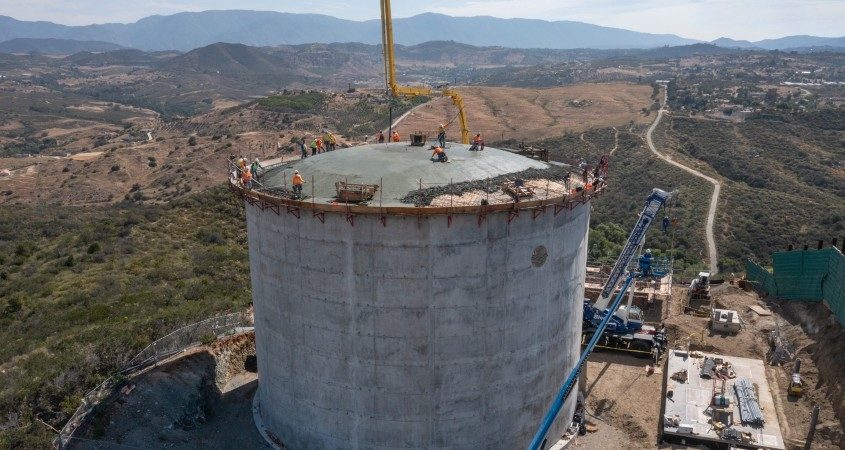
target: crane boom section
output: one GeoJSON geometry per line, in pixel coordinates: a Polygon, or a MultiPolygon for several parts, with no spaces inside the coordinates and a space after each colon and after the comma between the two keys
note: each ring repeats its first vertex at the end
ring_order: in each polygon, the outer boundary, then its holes
{"type": "Polygon", "coordinates": [[[598,298],[594,304],[594,308],[600,311],[604,310],[607,306],[611,298],[612,294],[615,290],[626,269],[635,257],[639,246],[643,240],[648,229],[653,222],[659,210],[673,194],[659,189],[655,188],[646,200],[646,204],[623,249],[611,272],[609,277],[602,290],[598,298]]]}

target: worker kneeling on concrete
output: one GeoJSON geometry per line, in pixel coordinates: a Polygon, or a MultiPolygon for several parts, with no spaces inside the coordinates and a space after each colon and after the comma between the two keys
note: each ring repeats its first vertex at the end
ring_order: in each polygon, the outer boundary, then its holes
{"type": "Polygon", "coordinates": [[[474,136],[473,142],[470,148],[469,147],[469,151],[479,151],[484,150],[484,142],[482,138],[480,133],[479,133],[474,136]]]}
{"type": "Polygon", "coordinates": [[[432,156],[431,158],[432,162],[440,162],[444,163],[448,161],[448,157],[447,157],[445,152],[442,147],[438,146],[434,146],[432,156]]]}
{"type": "Polygon", "coordinates": [[[303,178],[300,174],[298,170],[295,170],[292,180],[293,190],[295,197],[300,198],[302,197],[302,189],[304,182],[305,182],[303,178]]]}
{"type": "Polygon", "coordinates": [[[647,277],[651,276],[651,268],[653,257],[650,249],[647,249],[644,254],[640,256],[639,261],[639,268],[642,275],[643,276],[647,277]]]}

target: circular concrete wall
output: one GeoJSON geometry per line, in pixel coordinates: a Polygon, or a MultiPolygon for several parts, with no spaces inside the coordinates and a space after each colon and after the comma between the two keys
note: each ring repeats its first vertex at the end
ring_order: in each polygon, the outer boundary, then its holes
{"type": "MultiPolygon", "coordinates": [[[[589,203],[555,213],[553,207],[536,216],[529,209],[510,219],[508,213],[489,214],[480,224],[477,215],[454,215],[450,225],[446,216],[388,217],[384,226],[379,216],[359,215],[350,223],[345,215],[326,213],[324,223],[304,209],[300,216],[246,205],[259,372],[258,398],[263,425],[290,449],[521,448],[528,444],[550,402],[579,356],[589,213],[589,203]]],[[[559,436],[575,409],[572,400],[567,403],[549,437],[559,436]]]]}

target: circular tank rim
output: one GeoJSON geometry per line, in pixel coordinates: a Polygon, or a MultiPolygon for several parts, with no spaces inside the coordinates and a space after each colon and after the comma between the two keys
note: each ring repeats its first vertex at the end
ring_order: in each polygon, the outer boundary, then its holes
{"type": "Polygon", "coordinates": [[[417,206],[413,205],[405,206],[381,206],[361,205],[350,203],[321,203],[289,199],[245,188],[236,181],[229,178],[228,186],[234,193],[244,201],[257,206],[262,210],[269,209],[278,214],[282,213],[281,208],[285,208],[289,213],[297,213],[301,209],[312,210],[314,214],[327,213],[345,213],[349,214],[431,216],[457,214],[482,214],[505,211],[538,210],[553,206],[558,213],[562,208],[571,209],[580,204],[589,202],[593,198],[603,194],[606,186],[604,183],[598,188],[585,189],[577,193],[544,199],[517,202],[471,206],[417,206]]]}

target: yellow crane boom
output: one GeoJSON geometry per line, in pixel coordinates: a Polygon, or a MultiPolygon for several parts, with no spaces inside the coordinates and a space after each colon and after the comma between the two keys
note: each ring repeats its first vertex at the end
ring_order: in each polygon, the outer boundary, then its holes
{"type": "MultiPolygon", "coordinates": [[[[381,8],[382,36],[384,58],[386,87],[394,97],[411,97],[427,95],[433,95],[432,89],[425,87],[412,87],[399,85],[396,80],[395,69],[395,58],[390,0],[380,0],[381,8]]],[[[443,96],[450,97],[453,103],[458,108],[458,117],[461,130],[461,142],[464,144],[469,144],[469,133],[463,100],[460,94],[453,89],[446,88],[439,94],[443,96]]]]}

